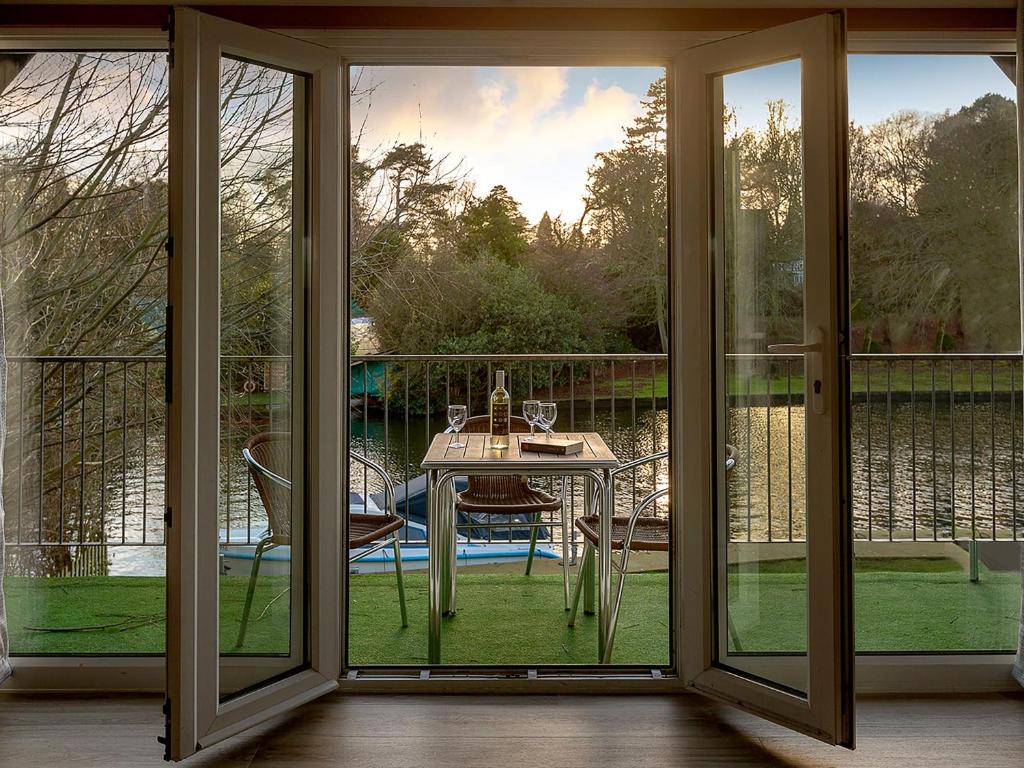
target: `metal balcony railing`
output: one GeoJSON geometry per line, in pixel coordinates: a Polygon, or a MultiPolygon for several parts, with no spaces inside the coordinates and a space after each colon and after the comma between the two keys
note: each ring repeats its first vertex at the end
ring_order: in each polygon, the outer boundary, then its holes
{"type": "MultiPolygon", "coordinates": [[[[1024,512],[1018,504],[1021,469],[1024,378],[1021,355],[875,354],[851,357],[854,536],[860,541],[1024,539],[1024,512]]],[[[161,547],[164,543],[164,357],[8,357],[8,430],[3,487],[8,547],[20,548],[161,547]]],[[[667,358],[662,354],[608,355],[376,355],[351,358],[350,445],[384,466],[397,483],[400,508],[406,484],[420,476],[419,462],[431,435],[446,428],[445,406],[465,402],[473,414],[484,413],[495,369],[505,368],[508,389],[517,404],[527,396],[559,402],[558,431],[599,431],[623,462],[668,448],[667,358]]],[[[724,507],[733,541],[799,542],[804,536],[802,369],[798,356],[728,355],[725,366],[728,441],[738,447],[739,459],[724,507]]],[[[283,406],[290,380],[290,361],[282,357],[225,357],[222,364],[221,527],[228,543],[252,543],[266,518],[240,455],[243,441],[269,424],[273,410],[283,406]]],[[[616,497],[624,509],[669,479],[667,461],[622,476],[616,497]]],[[[365,497],[379,490],[359,466],[350,467],[350,489],[365,497]]],[[[571,515],[582,509],[582,487],[573,487],[567,497],[571,515]]],[[[502,531],[488,528],[487,537],[500,540],[502,531]]]]}

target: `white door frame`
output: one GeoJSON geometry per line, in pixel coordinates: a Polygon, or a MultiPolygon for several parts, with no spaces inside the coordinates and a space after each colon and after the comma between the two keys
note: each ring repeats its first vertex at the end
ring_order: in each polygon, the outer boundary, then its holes
{"type": "Polygon", "coordinates": [[[187,9],[176,9],[171,70],[171,227],[173,250],[170,265],[173,343],[172,401],[168,412],[168,503],[172,522],[168,530],[167,686],[169,706],[168,755],[175,760],[337,687],[340,651],[340,558],[344,521],[340,513],[339,451],[346,413],[340,406],[341,360],[346,353],[347,335],[340,332],[342,284],[347,281],[342,246],[347,237],[346,220],[337,214],[347,158],[339,156],[342,68],[335,52],[187,9]],[[224,53],[305,76],[309,130],[305,130],[308,201],[303,279],[307,317],[294,319],[309,352],[302,381],[306,423],[306,481],[308,616],[300,670],[224,702],[220,700],[218,517],[220,334],[220,155],[220,64],[224,53]]]}
{"type": "MultiPolygon", "coordinates": [[[[655,64],[666,66],[680,48],[723,37],[725,33],[460,31],[406,30],[286,30],[290,36],[337,48],[366,63],[600,64],[655,64]],[[434,58],[445,51],[445,62],[434,58]]],[[[1014,656],[1006,653],[860,655],[857,660],[856,685],[858,692],[883,693],[940,692],[957,693],[1020,690],[1009,672],[1014,656]]],[[[3,691],[164,691],[165,659],[159,656],[87,656],[55,657],[13,656],[16,673],[3,685],[3,691]]],[[[167,50],[168,33],[159,29],[95,29],[48,27],[44,28],[6,28],[0,31],[0,50],[167,50]]],[[[850,53],[1013,53],[1017,48],[1011,32],[850,32],[850,53]]],[[[341,689],[353,692],[427,693],[461,687],[467,690],[540,692],[577,691],[592,688],[587,679],[498,680],[490,677],[472,680],[470,686],[438,679],[422,680],[412,674],[384,677],[361,675],[340,680],[341,689]]],[[[671,678],[658,679],[630,677],[616,681],[616,687],[637,692],[661,693],[678,687],[671,678]]]]}
{"type": "MultiPolygon", "coordinates": [[[[683,679],[696,689],[832,743],[853,744],[852,530],[848,497],[848,377],[846,369],[846,171],[845,18],[835,12],[682,51],[674,68],[675,161],[673,172],[673,262],[682,265],[682,282],[673,282],[673,373],[682,386],[672,389],[673,440],[677,448],[672,496],[677,524],[676,551],[683,551],[683,620],[691,640],[681,655],[683,679]],[[720,75],[794,59],[801,60],[804,191],[804,340],[820,331],[822,410],[806,408],[807,482],[807,619],[806,694],[758,679],[730,665],[719,639],[721,622],[720,573],[725,568],[718,521],[725,488],[723,472],[725,443],[717,407],[726,380],[717,376],[720,334],[720,306],[721,206],[718,129],[723,113],[720,75]]],[[[813,403],[811,367],[807,370],[805,403],[813,403]]]]}

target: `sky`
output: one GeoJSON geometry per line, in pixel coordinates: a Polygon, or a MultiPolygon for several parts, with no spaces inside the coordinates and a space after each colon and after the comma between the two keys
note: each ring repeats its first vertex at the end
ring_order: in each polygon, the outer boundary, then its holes
{"type": "MultiPolygon", "coordinates": [[[[662,74],[662,69],[645,67],[359,67],[353,74],[363,91],[372,85],[373,92],[352,104],[352,124],[364,151],[422,140],[438,157],[447,156],[450,166],[459,163],[481,197],[498,183],[506,186],[532,224],[546,211],[572,220],[580,216],[588,169],[596,153],[621,145],[623,130],[639,112],[648,85],[662,74]]],[[[868,125],[904,108],[935,114],[967,105],[990,91],[1014,98],[1014,86],[987,56],[855,55],[849,61],[849,108],[852,121],[868,125]]],[[[766,99],[782,99],[796,110],[799,100],[799,62],[788,62],[728,76],[725,85],[726,101],[735,108],[739,129],[763,124],[766,99]]]]}

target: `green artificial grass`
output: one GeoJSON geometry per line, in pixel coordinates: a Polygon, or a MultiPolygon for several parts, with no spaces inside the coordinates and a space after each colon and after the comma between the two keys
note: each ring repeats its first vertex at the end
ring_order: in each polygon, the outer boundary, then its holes
{"type": "MultiPolygon", "coordinates": [[[[981,570],[981,581],[972,584],[957,562],[942,558],[859,558],[856,582],[856,638],[859,651],[914,651],[1013,650],[1016,645],[1020,598],[1020,573],[981,570]]],[[[155,577],[6,578],[12,652],[21,654],[162,653],[164,638],[164,579],[155,577]]],[[[462,572],[459,577],[458,614],[444,621],[443,662],[454,664],[558,664],[593,663],[596,658],[596,617],[581,614],[575,630],[565,626],[560,575],[462,572]]],[[[806,580],[799,561],[781,560],[731,568],[729,586],[732,621],[730,643],[734,651],[803,651],[806,628],[806,580]]],[[[426,662],[427,575],[421,571],[406,573],[410,626],[402,630],[393,574],[358,575],[350,578],[350,663],[357,665],[418,665],[426,662]]],[[[615,647],[614,662],[655,666],[668,664],[668,582],[666,573],[636,573],[628,577],[615,647]]],[[[286,577],[260,577],[244,653],[285,653],[288,618],[287,595],[268,605],[287,585],[286,577]]],[[[247,579],[240,576],[222,577],[222,652],[233,652],[247,579]]]]}
{"type": "MultiPolygon", "coordinates": [[[[459,574],[456,616],[444,620],[442,632],[442,662],[449,664],[505,664],[556,665],[597,662],[597,619],[580,609],[576,627],[569,629],[563,608],[562,575],[556,574],[524,576],[504,574],[459,574]]],[[[350,663],[354,665],[405,664],[426,664],[427,579],[424,574],[407,574],[407,598],[410,614],[410,627],[401,631],[394,575],[373,575],[352,578],[350,609],[350,663]]],[[[638,573],[627,579],[615,645],[616,661],[654,666],[669,665],[667,576],[663,573],[638,573]]]]}
{"type": "MultiPolygon", "coordinates": [[[[40,578],[7,576],[4,581],[13,654],[143,654],[163,652],[165,636],[165,585],[163,577],[94,577],[40,578]]],[[[258,581],[243,651],[250,653],[288,653],[287,636],[289,609],[287,594],[274,601],[287,587],[288,578],[283,576],[263,576],[258,581]]],[[[248,578],[241,576],[223,576],[221,580],[221,650],[226,653],[234,653],[248,578]]]]}

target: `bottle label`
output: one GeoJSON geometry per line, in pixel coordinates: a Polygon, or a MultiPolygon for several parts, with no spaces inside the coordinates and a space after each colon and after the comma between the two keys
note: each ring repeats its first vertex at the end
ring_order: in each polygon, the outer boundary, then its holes
{"type": "Polygon", "coordinates": [[[491,435],[506,436],[509,434],[509,404],[492,404],[491,409],[491,435]]]}

